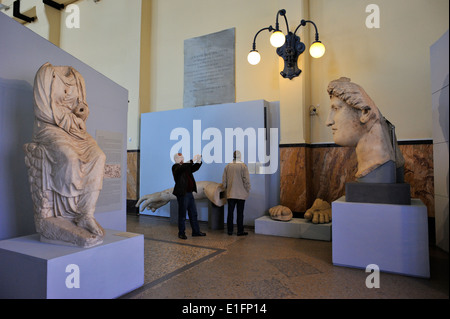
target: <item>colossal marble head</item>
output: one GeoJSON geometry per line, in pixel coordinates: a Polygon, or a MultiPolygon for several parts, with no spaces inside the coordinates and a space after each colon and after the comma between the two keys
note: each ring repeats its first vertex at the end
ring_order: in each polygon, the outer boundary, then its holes
{"type": "Polygon", "coordinates": [[[362,87],[350,81],[350,78],[342,77],[329,83],[327,90],[330,97],[331,107],[326,125],[332,129],[333,139],[336,144],[343,146],[356,147],[356,153],[358,161],[358,169],[356,177],[361,178],[369,174],[379,167],[387,163],[391,163],[395,173],[395,167],[399,168],[405,163],[397,144],[393,125],[383,117],[380,111],[373,101],[362,87]]]}
{"type": "Polygon", "coordinates": [[[363,135],[370,131],[374,123],[382,118],[381,114],[375,104],[362,87],[350,81],[350,78],[340,77],[342,78],[330,82],[327,90],[330,96],[331,108],[327,121],[327,126],[331,127],[333,134],[333,138],[336,144],[344,146],[356,146],[363,135]]]}

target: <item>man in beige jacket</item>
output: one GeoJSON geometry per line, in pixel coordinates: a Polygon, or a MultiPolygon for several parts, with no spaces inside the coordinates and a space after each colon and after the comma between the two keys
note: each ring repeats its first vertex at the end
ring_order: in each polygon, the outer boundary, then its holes
{"type": "Polygon", "coordinates": [[[223,174],[222,183],[225,190],[226,188],[226,195],[228,203],[228,208],[227,225],[228,235],[232,235],[233,231],[233,214],[235,206],[237,205],[237,236],[244,236],[249,234],[244,231],[243,220],[245,201],[248,198],[251,187],[248,168],[244,163],[240,161],[241,157],[240,151],[234,151],[233,156],[234,160],[225,167],[223,174]]]}

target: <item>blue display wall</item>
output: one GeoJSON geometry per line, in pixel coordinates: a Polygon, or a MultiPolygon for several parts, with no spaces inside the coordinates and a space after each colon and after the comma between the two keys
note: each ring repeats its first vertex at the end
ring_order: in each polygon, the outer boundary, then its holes
{"type": "MultiPolygon", "coordinates": [[[[224,167],[232,160],[233,151],[238,148],[242,154],[242,160],[248,165],[250,173],[251,191],[245,207],[244,224],[253,226],[255,219],[266,214],[269,208],[278,204],[279,189],[279,102],[255,101],[214,105],[141,114],[140,196],[154,193],[173,187],[174,183],[171,168],[173,164],[173,154],[182,151],[186,161],[192,159],[194,155],[201,154],[203,158],[203,165],[194,175],[196,181],[213,181],[221,184],[224,167]]],[[[153,215],[169,217],[171,212],[168,204],[153,212],[146,210],[142,213],[153,215]]],[[[207,203],[199,202],[197,206],[200,220],[206,221],[208,216],[207,203]]]]}

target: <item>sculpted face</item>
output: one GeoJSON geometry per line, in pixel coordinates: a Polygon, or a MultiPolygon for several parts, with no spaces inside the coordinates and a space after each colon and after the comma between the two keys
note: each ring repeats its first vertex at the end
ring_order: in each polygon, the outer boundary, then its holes
{"type": "MultiPolygon", "coordinates": [[[[331,81],[327,87],[327,91],[330,97],[331,109],[326,124],[332,131],[334,142],[340,146],[355,147],[356,155],[358,163],[358,170],[355,176],[358,178],[364,177],[379,167],[390,161],[395,162],[398,169],[404,165],[404,160],[398,147],[394,148],[391,135],[393,127],[383,116],[373,101],[361,86],[353,82],[348,78],[342,77],[338,79],[331,81]]],[[[386,165],[384,169],[385,174],[381,174],[377,175],[377,182],[382,182],[391,183],[392,177],[395,171],[391,172],[390,165],[386,165]]],[[[396,137],[394,136],[394,140],[396,144],[396,137]]]]}
{"type": "Polygon", "coordinates": [[[331,103],[331,109],[327,120],[326,125],[332,129],[333,137],[335,143],[342,146],[356,146],[360,138],[362,137],[366,130],[365,123],[361,123],[361,116],[364,112],[348,105],[348,104],[338,98],[333,96],[330,101],[331,103]]]}

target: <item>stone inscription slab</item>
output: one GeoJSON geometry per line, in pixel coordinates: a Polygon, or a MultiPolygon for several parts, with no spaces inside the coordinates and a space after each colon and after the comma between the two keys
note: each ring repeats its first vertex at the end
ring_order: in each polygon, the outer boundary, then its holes
{"type": "Polygon", "coordinates": [[[223,31],[185,40],[184,45],[184,107],[192,107],[215,104],[230,103],[235,103],[235,28],[231,28],[223,31]]]}

